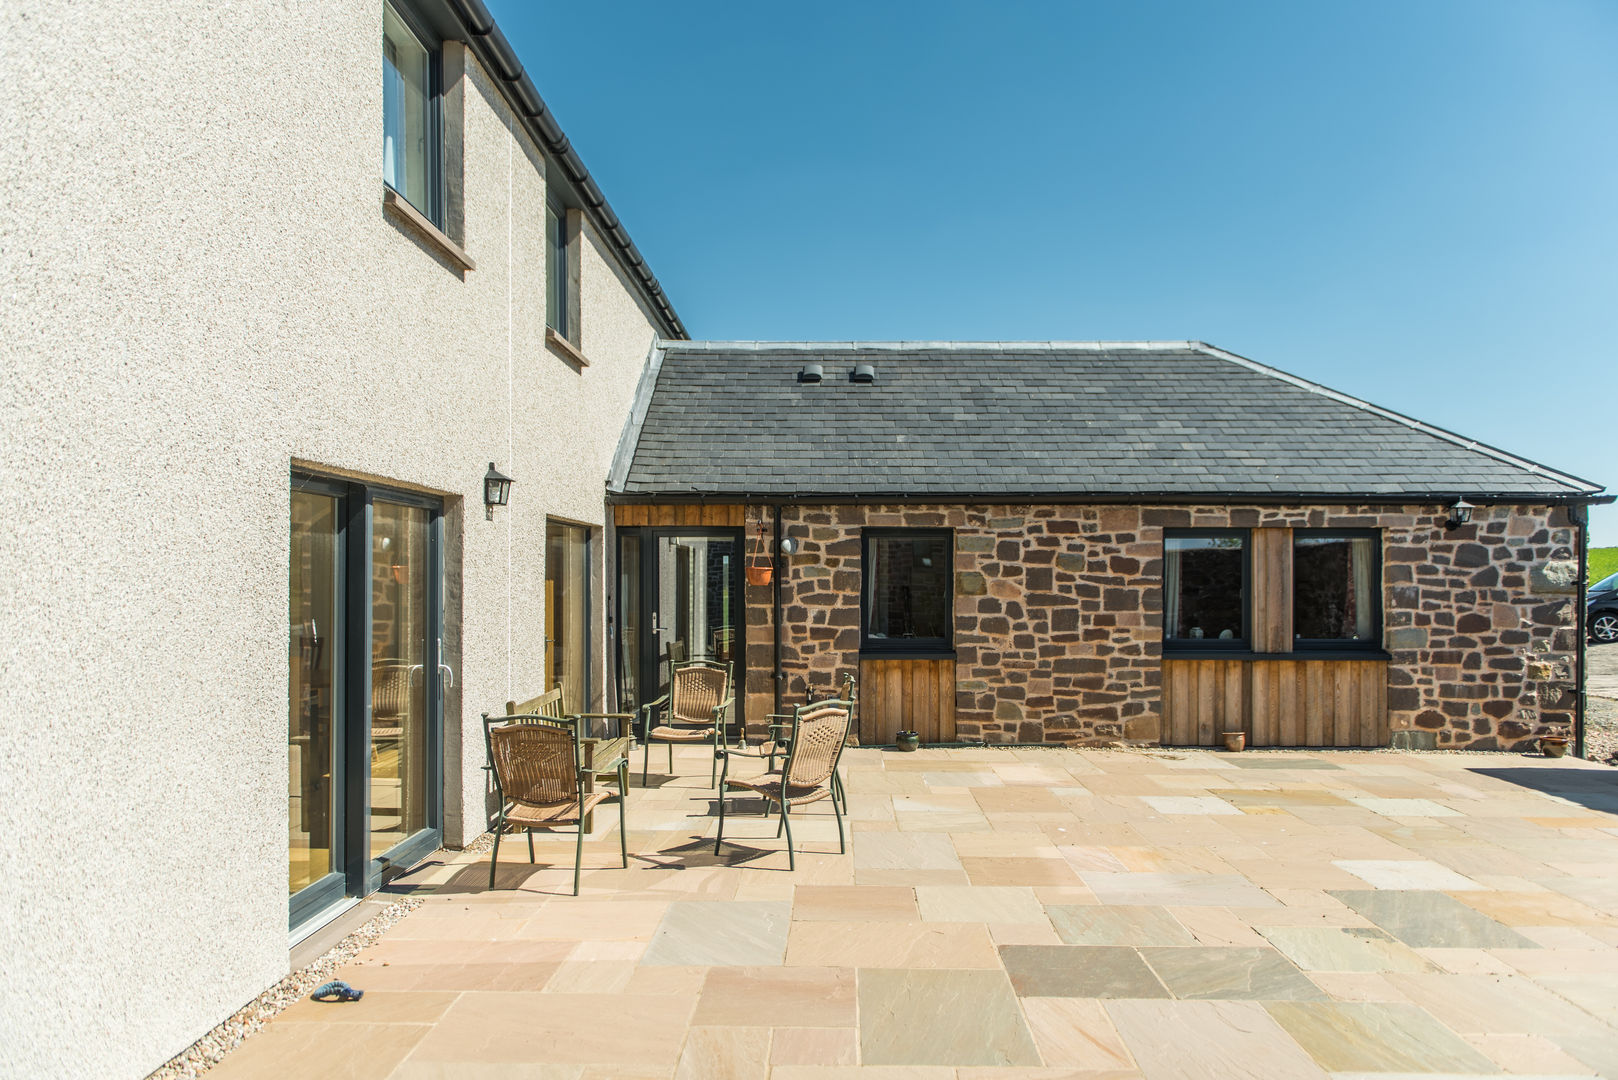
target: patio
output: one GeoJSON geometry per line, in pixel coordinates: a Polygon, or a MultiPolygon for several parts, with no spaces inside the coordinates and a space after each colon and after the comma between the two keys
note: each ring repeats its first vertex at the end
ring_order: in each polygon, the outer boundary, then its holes
{"type": "Polygon", "coordinates": [[[849,751],[843,758],[851,821],[850,854],[838,857],[829,805],[793,815],[800,849],[796,874],[753,799],[733,802],[724,854],[715,859],[707,754],[682,748],[675,778],[629,795],[631,869],[617,869],[617,837],[601,830],[587,844],[582,896],[571,897],[572,841],[542,841],[536,870],[522,841],[502,845],[498,889],[487,890],[488,855],[459,854],[395,884],[428,900],[337,975],[366,992],[358,1004],[297,1003],[227,1058],[213,1074],[231,1079],[299,1074],[384,1078],[834,1078],[1141,1077],[1309,1077],[1387,1074],[1618,1076],[1618,773],[1586,762],[1476,753],[983,750],[849,751]]]}

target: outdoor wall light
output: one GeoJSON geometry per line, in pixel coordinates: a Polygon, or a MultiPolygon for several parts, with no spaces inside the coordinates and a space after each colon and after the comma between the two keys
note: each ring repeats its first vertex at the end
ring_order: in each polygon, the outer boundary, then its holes
{"type": "Polygon", "coordinates": [[[512,479],[499,472],[491,460],[484,478],[484,499],[486,506],[486,519],[493,520],[493,507],[507,506],[512,479]]]}
{"type": "Polygon", "coordinates": [[[1475,507],[1463,498],[1459,498],[1449,507],[1451,516],[1446,522],[1446,530],[1452,530],[1469,523],[1472,518],[1472,513],[1475,507]]]}
{"type": "Polygon", "coordinates": [[[784,537],[780,543],[780,550],[782,554],[790,556],[799,550],[799,544],[797,540],[790,537],[784,537]]]}

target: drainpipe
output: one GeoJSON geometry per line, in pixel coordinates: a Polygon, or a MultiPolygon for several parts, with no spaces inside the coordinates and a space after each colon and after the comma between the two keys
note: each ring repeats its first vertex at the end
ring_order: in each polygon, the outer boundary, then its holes
{"type": "Polygon", "coordinates": [[[783,572],[781,548],[782,535],[781,504],[777,501],[773,506],[773,530],[772,563],[774,567],[773,580],[773,651],[774,713],[782,713],[783,703],[783,686],[785,678],[782,659],[782,588],[783,572]]]}
{"type": "Polygon", "coordinates": [[[1575,757],[1582,759],[1585,755],[1585,707],[1586,701],[1585,678],[1585,663],[1587,643],[1586,606],[1588,543],[1588,504],[1570,504],[1567,510],[1578,535],[1575,550],[1577,559],[1576,616],[1574,747],[1575,757]]]}

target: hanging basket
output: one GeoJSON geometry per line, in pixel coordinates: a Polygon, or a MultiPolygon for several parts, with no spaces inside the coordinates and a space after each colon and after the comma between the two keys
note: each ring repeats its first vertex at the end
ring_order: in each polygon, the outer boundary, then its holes
{"type": "Polygon", "coordinates": [[[758,525],[754,548],[745,567],[745,577],[750,586],[767,586],[772,582],[774,569],[773,561],[767,559],[764,553],[764,543],[765,527],[762,519],[758,525]]]}

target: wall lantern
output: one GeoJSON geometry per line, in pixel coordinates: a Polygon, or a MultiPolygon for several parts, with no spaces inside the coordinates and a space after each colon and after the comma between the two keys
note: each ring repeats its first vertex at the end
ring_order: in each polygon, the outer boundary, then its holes
{"type": "Polygon", "coordinates": [[[1446,522],[1446,530],[1452,530],[1469,523],[1472,518],[1472,513],[1475,507],[1463,498],[1459,498],[1449,508],[1451,516],[1446,522]]]}
{"type": "Polygon", "coordinates": [[[491,460],[484,478],[484,499],[486,506],[486,518],[492,521],[494,506],[507,506],[512,479],[499,472],[491,460]]]}
{"type": "Polygon", "coordinates": [[[780,543],[780,549],[783,554],[789,556],[795,553],[799,550],[799,544],[796,539],[789,537],[784,537],[780,543]]]}

